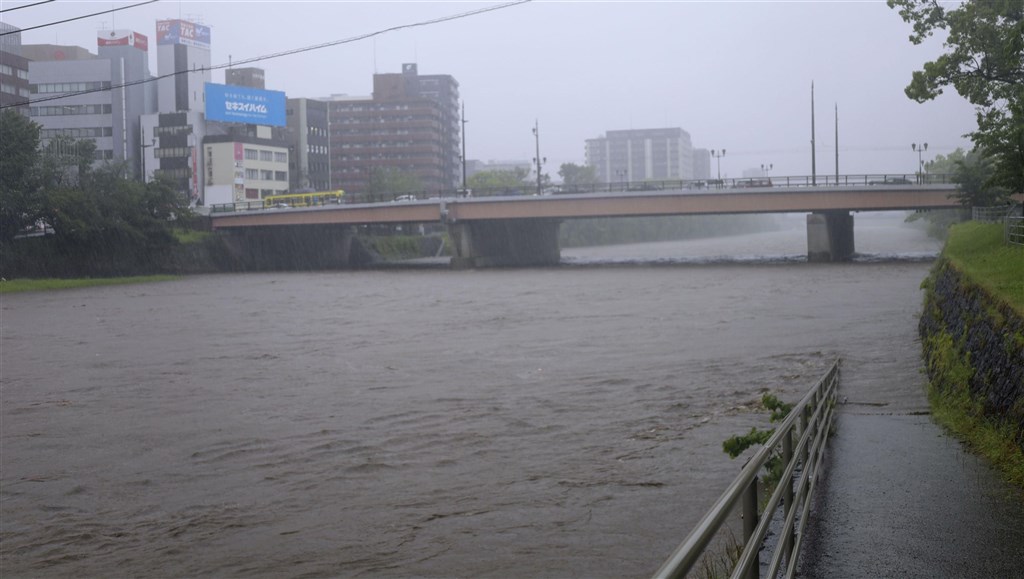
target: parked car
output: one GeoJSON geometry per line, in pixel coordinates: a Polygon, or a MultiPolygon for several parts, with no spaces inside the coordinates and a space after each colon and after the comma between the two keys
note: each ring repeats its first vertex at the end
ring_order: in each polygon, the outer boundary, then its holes
{"type": "Polygon", "coordinates": [[[735,183],[735,187],[740,188],[769,187],[773,186],[770,178],[748,178],[744,179],[738,179],[735,183]]]}
{"type": "Polygon", "coordinates": [[[886,177],[881,180],[874,180],[867,183],[870,185],[908,185],[913,183],[904,177],[886,177]]]}

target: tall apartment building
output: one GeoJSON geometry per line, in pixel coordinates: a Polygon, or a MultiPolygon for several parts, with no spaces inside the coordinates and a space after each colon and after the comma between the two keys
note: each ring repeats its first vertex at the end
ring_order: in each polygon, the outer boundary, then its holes
{"type": "Polygon", "coordinates": [[[146,181],[158,175],[172,180],[179,191],[197,203],[202,203],[203,185],[203,157],[199,152],[206,130],[203,112],[205,108],[205,86],[211,79],[210,27],[186,20],[173,19],[156,21],[157,50],[157,76],[164,77],[157,81],[157,113],[142,118],[143,146],[145,151],[146,181]]]}
{"type": "Polygon", "coordinates": [[[369,192],[372,172],[379,170],[396,170],[415,175],[425,190],[453,190],[461,181],[459,93],[457,81],[449,75],[419,75],[417,64],[403,64],[402,73],[375,74],[373,80],[374,90],[372,98],[336,98],[329,101],[331,188],[356,193],[369,192]]]}
{"type": "Polygon", "coordinates": [[[96,145],[96,160],[101,161],[125,162],[130,175],[141,175],[141,141],[139,117],[153,110],[154,102],[152,90],[148,83],[130,84],[149,79],[148,60],[148,37],[130,30],[102,30],[97,35],[98,56],[82,48],[49,45],[25,46],[25,53],[44,60],[30,60],[29,65],[29,80],[34,102],[29,109],[30,117],[42,126],[40,137],[44,144],[59,135],[80,139],[92,139],[96,145]],[[83,94],[75,94],[83,91],[96,91],[83,94]]]}
{"type": "Polygon", "coordinates": [[[20,29],[6,23],[0,22],[0,53],[0,106],[13,108],[24,115],[28,115],[28,102],[31,98],[30,85],[28,73],[28,60],[22,53],[20,29]]]}
{"type": "Polygon", "coordinates": [[[287,102],[286,117],[288,126],[290,190],[294,192],[302,190],[325,191],[331,188],[331,180],[329,146],[328,102],[304,98],[289,98],[287,102]]]}
{"type": "Polygon", "coordinates": [[[692,178],[696,180],[706,180],[711,178],[711,155],[708,149],[699,148],[693,150],[693,171],[692,178]]]}
{"type": "Polygon", "coordinates": [[[662,128],[658,129],[624,130],[608,131],[605,136],[586,140],[586,163],[595,168],[597,177],[604,182],[640,182],[650,180],[693,179],[693,153],[690,134],[680,128],[662,128]]]}

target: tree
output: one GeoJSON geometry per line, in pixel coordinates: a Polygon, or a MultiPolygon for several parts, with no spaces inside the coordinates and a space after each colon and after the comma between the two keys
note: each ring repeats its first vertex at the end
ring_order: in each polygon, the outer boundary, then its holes
{"type": "Polygon", "coordinates": [[[1024,4],[1019,0],[968,0],[945,7],[937,0],[888,0],[888,5],[897,10],[902,18],[914,27],[909,41],[917,45],[938,30],[945,30],[948,34],[945,45],[949,51],[914,73],[905,91],[908,97],[918,102],[926,102],[942,94],[943,87],[952,86],[962,96],[977,107],[978,129],[969,135],[976,145],[992,158],[993,169],[989,184],[1003,186],[1018,192],[1024,192],[1024,4]]]}
{"type": "Polygon", "coordinates": [[[9,241],[23,229],[35,223],[39,217],[42,207],[38,189],[39,125],[11,109],[5,109],[0,114],[0,241],[9,241]]]}
{"type": "Polygon", "coordinates": [[[963,161],[966,155],[962,148],[958,148],[947,156],[937,154],[933,160],[925,162],[925,168],[927,173],[935,175],[953,175],[956,171],[958,161],[963,161]]]}
{"type": "Polygon", "coordinates": [[[77,187],[81,186],[87,178],[95,159],[96,142],[90,139],[78,140],[65,135],[58,135],[50,140],[42,150],[40,155],[42,187],[46,188],[77,187]]]}
{"type": "Polygon", "coordinates": [[[991,177],[994,171],[992,159],[976,149],[967,154],[964,158],[956,161],[953,173],[953,181],[958,184],[958,190],[955,196],[965,207],[987,207],[1003,204],[1009,195],[1007,190],[991,185],[991,177]]]}
{"type": "Polygon", "coordinates": [[[411,172],[394,168],[388,168],[378,167],[373,169],[370,175],[370,193],[375,194],[383,194],[388,193],[393,194],[412,193],[424,190],[418,176],[411,172]]]}
{"type": "Polygon", "coordinates": [[[594,184],[598,182],[595,167],[588,165],[578,165],[574,163],[565,163],[560,166],[558,173],[562,179],[563,185],[569,187],[594,184]]]}
{"type": "Polygon", "coordinates": [[[518,191],[530,185],[526,180],[529,175],[529,170],[520,167],[510,170],[500,170],[482,171],[474,174],[468,178],[467,183],[470,188],[475,189],[501,191],[518,191]]]}

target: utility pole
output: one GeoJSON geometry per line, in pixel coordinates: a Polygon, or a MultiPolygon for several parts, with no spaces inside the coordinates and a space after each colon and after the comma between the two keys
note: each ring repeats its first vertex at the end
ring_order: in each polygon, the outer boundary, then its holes
{"type": "Polygon", "coordinates": [[[815,134],[815,125],[814,102],[814,83],[812,80],[811,93],[811,126],[812,170],[812,185],[816,185],[816,167],[815,134]]]}
{"type": "Polygon", "coordinates": [[[839,183],[839,149],[838,126],[838,106],[836,102],[835,107],[835,171],[836,185],[840,184],[839,183]]]}
{"type": "Polygon", "coordinates": [[[465,118],[465,109],[464,102],[463,100],[461,112],[462,152],[462,195],[466,194],[467,181],[466,174],[466,131],[465,126],[468,121],[465,118]]]}
{"type": "Polygon", "coordinates": [[[536,147],[536,157],[533,159],[536,165],[537,177],[537,195],[541,195],[542,191],[542,182],[541,167],[542,163],[546,163],[546,157],[544,158],[540,157],[539,140],[539,122],[535,119],[535,126],[533,129],[533,133],[535,137],[536,147]]]}

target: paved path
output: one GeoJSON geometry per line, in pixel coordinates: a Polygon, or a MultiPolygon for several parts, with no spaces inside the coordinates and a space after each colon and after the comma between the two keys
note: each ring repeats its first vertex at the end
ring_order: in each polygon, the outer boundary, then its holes
{"type": "Polygon", "coordinates": [[[826,458],[825,474],[817,486],[814,510],[817,518],[811,521],[803,549],[800,576],[808,578],[1024,578],[1024,492],[1007,487],[984,461],[970,454],[928,416],[914,412],[872,413],[869,406],[839,405],[838,430],[826,458]]]}

